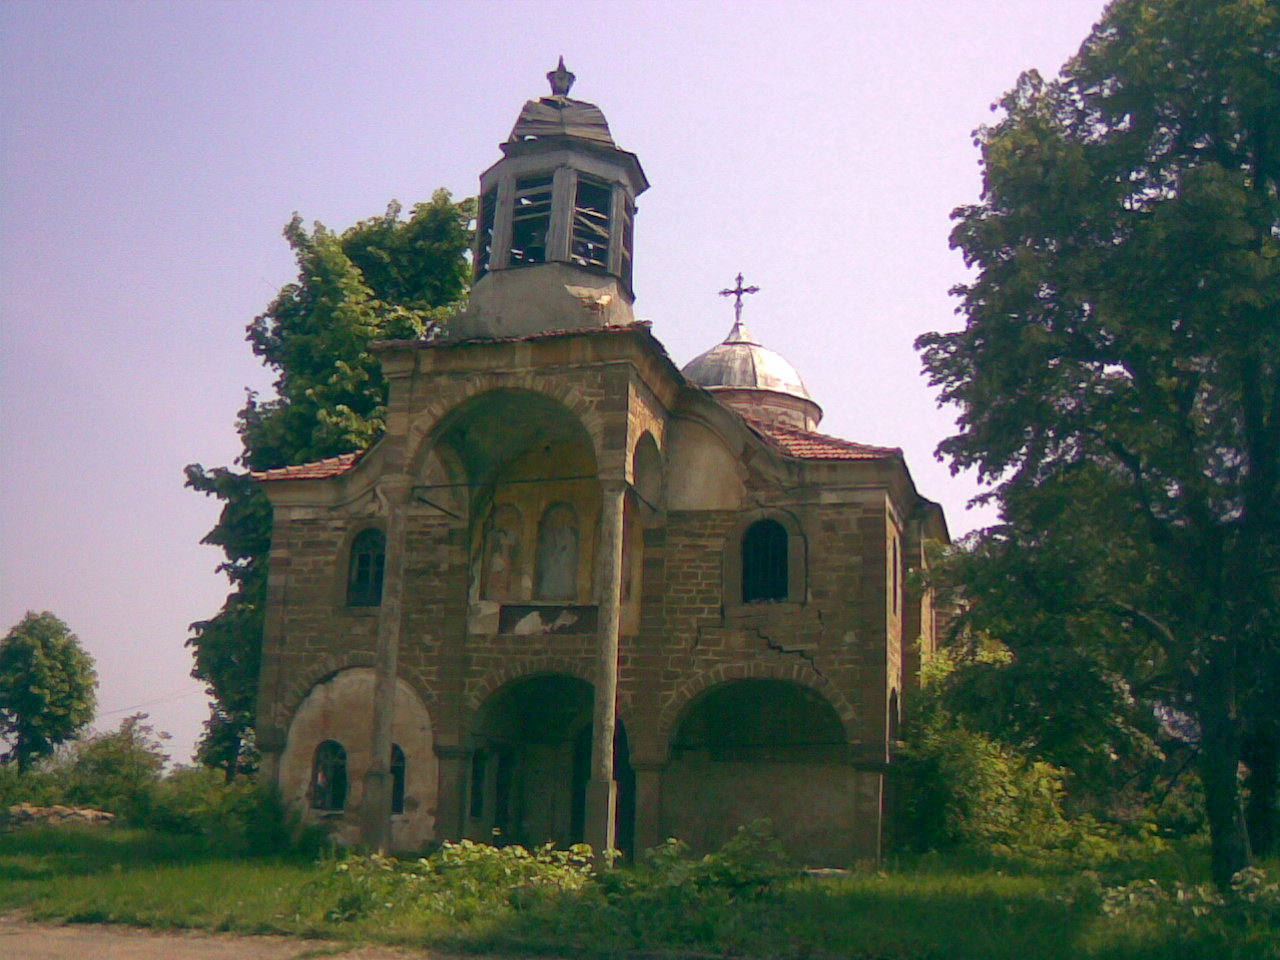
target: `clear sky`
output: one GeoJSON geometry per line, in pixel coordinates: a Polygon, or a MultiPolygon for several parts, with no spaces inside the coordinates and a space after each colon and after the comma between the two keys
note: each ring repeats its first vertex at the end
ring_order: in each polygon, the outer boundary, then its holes
{"type": "Polygon", "coordinates": [[[635,306],[680,365],[725,337],[733,305],[716,294],[739,273],[762,289],[743,309],[754,335],[792,361],[827,414],[820,430],[858,441],[902,447],[919,490],[944,505],[954,535],[993,520],[964,506],[977,488],[933,459],[933,447],[952,430],[954,410],[938,411],[911,344],[918,333],[958,325],[949,288],[966,277],[963,262],[948,247],[949,211],[979,197],[979,167],[970,135],[1024,69],[1056,74],[1102,12],[1103,0],[846,0],[842,2],[540,2],[0,0],[0,632],[31,610],[50,609],[67,621],[99,663],[99,729],[141,709],[170,733],[173,759],[186,761],[207,711],[200,685],[189,678],[188,623],[214,614],[227,594],[216,549],[198,543],[217,518],[217,504],[182,488],[184,464],[228,465],[240,449],[232,426],[246,387],[268,392],[270,380],[243,340],[245,326],[296,273],[281,230],[294,211],[337,230],[382,211],[393,197],[408,206],[442,187],[469,196],[526,100],[547,93],[545,74],[562,54],[579,79],[572,95],[601,105],[619,145],[638,154],[651,182],[636,219],[635,306]]]}

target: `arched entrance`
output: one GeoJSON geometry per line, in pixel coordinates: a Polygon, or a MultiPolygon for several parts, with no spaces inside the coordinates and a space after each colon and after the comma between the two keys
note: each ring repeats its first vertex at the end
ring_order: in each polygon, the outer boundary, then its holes
{"type": "Polygon", "coordinates": [[[689,842],[698,852],[714,849],[731,837],[739,825],[768,817],[790,854],[811,865],[846,864],[856,856],[861,780],[850,764],[850,752],[843,726],[831,703],[815,690],[794,682],[772,679],[742,679],[710,688],[688,706],[675,728],[670,745],[670,761],[663,777],[663,832],[689,842]]]}
{"type": "MultiPolygon", "coordinates": [[[[536,845],[551,840],[561,847],[583,841],[585,830],[586,790],[590,775],[593,693],[590,683],[574,677],[555,674],[525,678],[499,689],[482,705],[475,727],[468,800],[468,835],[479,840],[536,845]]],[[[629,855],[633,852],[635,787],[625,731],[619,722],[614,745],[614,765],[618,788],[616,828],[619,848],[629,855]]]]}

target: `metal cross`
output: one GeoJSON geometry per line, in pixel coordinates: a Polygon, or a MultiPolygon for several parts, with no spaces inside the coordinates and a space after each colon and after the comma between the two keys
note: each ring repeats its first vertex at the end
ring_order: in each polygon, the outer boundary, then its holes
{"type": "Polygon", "coordinates": [[[743,287],[743,277],[740,272],[736,278],[736,287],[722,290],[719,295],[724,296],[735,296],[735,322],[740,322],[741,311],[742,307],[742,298],[744,294],[753,294],[759,292],[759,287],[754,285],[743,287]]]}

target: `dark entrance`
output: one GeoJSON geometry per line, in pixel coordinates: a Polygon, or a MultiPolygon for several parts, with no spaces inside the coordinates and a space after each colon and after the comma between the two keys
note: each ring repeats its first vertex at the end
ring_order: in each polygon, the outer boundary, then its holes
{"type": "MultiPolygon", "coordinates": [[[[563,847],[584,840],[586,787],[590,776],[593,692],[587,682],[563,675],[546,675],[518,681],[494,693],[479,712],[470,782],[468,835],[477,839],[531,846],[550,840],[563,847]]],[[[619,848],[629,856],[633,853],[635,789],[625,732],[620,723],[615,740],[615,776],[619,785],[616,828],[619,848]]]]}

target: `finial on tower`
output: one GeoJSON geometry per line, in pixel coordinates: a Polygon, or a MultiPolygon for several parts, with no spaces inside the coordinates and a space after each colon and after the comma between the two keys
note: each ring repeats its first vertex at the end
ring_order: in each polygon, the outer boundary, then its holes
{"type": "Polygon", "coordinates": [[[556,70],[549,72],[546,76],[551,86],[552,96],[567,96],[576,78],[574,74],[565,67],[563,56],[561,54],[556,70]]]}

